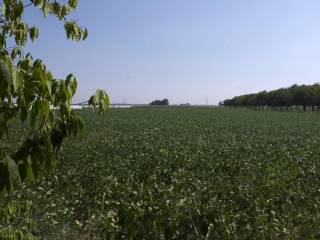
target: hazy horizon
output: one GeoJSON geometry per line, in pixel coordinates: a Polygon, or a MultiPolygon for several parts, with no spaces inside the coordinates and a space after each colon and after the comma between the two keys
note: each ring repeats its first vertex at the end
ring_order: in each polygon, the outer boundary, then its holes
{"type": "Polygon", "coordinates": [[[96,88],[105,88],[113,102],[146,103],[156,99],[168,98],[171,104],[189,103],[194,104],[216,104],[221,100],[242,94],[291,86],[293,84],[311,84],[320,81],[320,70],[317,59],[320,53],[320,2],[313,0],[303,1],[295,0],[269,1],[241,0],[237,1],[227,0],[215,0],[192,1],[179,0],[171,1],[167,0],[149,1],[145,0],[129,1],[96,0],[98,1],[79,1],[77,10],[73,17],[78,20],[80,25],[88,27],[90,37],[84,42],[74,42],[66,40],[63,25],[50,16],[48,21],[41,20],[43,16],[35,9],[27,9],[25,19],[40,26],[40,38],[33,44],[29,44],[28,48],[36,58],[41,58],[56,77],[64,77],[71,72],[75,74],[79,83],[78,93],[74,102],[86,101],[96,88]]]}

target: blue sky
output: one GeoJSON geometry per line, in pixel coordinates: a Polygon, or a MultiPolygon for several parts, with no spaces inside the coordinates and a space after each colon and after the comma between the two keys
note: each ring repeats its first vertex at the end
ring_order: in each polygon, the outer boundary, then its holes
{"type": "Polygon", "coordinates": [[[171,103],[180,103],[205,104],[207,97],[210,104],[216,104],[220,100],[241,94],[290,86],[295,83],[311,84],[320,81],[320,1],[316,0],[93,0],[78,0],[78,8],[73,17],[89,29],[89,38],[83,42],[74,42],[66,40],[62,24],[51,16],[44,21],[42,15],[33,9],[27,9],[25,17],[29,22],[40,26],[40,38],[28,47],[35,57],[43,59],[50,70],[59,78],[64,77],[71,72],[75,74],[79,83],[78,93],[74,101],[84,101],[98,88],[106,89],[113,102],[122,102],[125,97],[129,103],[148,103],[155,99],[168,98],[171,103]]]}

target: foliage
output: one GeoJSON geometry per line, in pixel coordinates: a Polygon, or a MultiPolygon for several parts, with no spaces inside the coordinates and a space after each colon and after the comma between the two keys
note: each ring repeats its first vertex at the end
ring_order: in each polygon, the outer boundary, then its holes
{"type": "Polygon", "coordinates": [[[306,111],[308,107],[313,111],[320,107],[320,84],[315,84],[313,85],[294,85],[288,88],[282,88],[268,92],[264,91],[258,93],[252,94],[248,94],[235,97],[231,99],[224,100],[223,103],[224,106],[234,106],[257,107],[263,109],[267,107],[271,107],[276,108],[283,110],[294,109],[299,109],[301,106],[304,111],[306,111]]]}
{"type": "Polygon", "coordinates": [[[110,104],[109,99],[107,93],[103,90],[98,89],[93,96],[90,97],[89,102],[88,100],[89,105],[93,106],[93,107],[95,110],[97,106],[99,110],[99,113],[103,113],[106,111],[110,104]]]}
{"type": "MultiPolygon", "coordinates": [[[[314,113],[248,111],[244,109],[204,108],[149,108],[111,109],[106,119],[85,110],[80,112],[87,128],[83,139],[70,138],[64,145],[61,163],[55,177],[43,179],[30,187],[21,186],[14,192],[0,201],[0,209],[5,209],[14,201],[21,209],[20,213],[14,213],[12,218],[5,222],[1,222],[3,228],[9,226],[14,231],[27,229],[40,239],[320,239],[320,226],[320,181],[319,162],[320,126],[319,115],[314,113]],[[29,214],[23,223],[19,215],[29,214]],[[26,209],[27,201],[32,202],[30,210],[26,209]]],[[[20,142],[21,130],[18,125],[9,143],[20,142]]]]}
{"type": "MultiPolygon", "coordinates": [[[[27,179],[31,181],[38,178],[45,172],[51,172],[55,170],[60,146],[66,137],[80,133],[83,128],[83,122],[71,108],[72,99],[77,89],[77,82],[75,77],[71,74],[67,76],[65,80],[55,79],[52,74],[40,59],[34,60],[29,53],[25,55],[23,51],[28,39],[33,41],[39,36],[39,29],[34,26],[30,27],[24,20],[24,11],[26,7],[33,7],[39,9],[45,17],[52,15],[64,23],[67,38],[78,41],[86,38],[88,34],[86,29],[78,26],[76,21],[68,19],[69,14],[77,8],[77,0],[62,1],[42,0],[32,0],[26,6],[22,0],[4,0],[1,6],[0,21],[0,141],[4,141],[13,131],[11,123],[14,119],[28,123],[30,131],[26,135],[25,140],[21,143],[21,147],[14,152],[10,152],[4,148],[0,148],[0,191],[10,191],[15,183],[27,179]]],[[[98,105],[100,112],[108,107],[109,101],[104,91],[98,90],[90,103],[94,106],[98,105]]]]}
{"type": "Polygon", "coordinates": [[[150,105],[162,105],[166,106],[169,105],[169,100],[168,99],[164,99],[162,100],[156,100],[151,102],[150,105]]]}

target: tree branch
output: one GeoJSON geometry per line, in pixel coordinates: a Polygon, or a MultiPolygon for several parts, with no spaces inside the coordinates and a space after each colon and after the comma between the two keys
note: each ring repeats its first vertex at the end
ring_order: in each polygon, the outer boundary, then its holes
{"type": "Polygon", "coordinates": [[[26,8],[34,4],[31,2],[30,3],[25,5],[24,8],[26,8]]]}

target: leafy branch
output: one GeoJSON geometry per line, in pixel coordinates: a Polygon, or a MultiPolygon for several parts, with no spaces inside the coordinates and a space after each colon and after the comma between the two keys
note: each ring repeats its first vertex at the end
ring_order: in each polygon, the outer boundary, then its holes
{"type": "MultiPolygon", "coordinates": [[[[51,73],[40,59],[34,60],[30,53],[24,55],[23,51],[28,40],[35,41],[39,35],[39,29],[35,26],[29,27],[28,23],[22,20],[25,8],[33,6],[41,11],[46,18],[49,14],[56,16],[59,21],[64,21],[64,26],[67,38],[75,41],[86,40],[88,33],[87,28],[79,27],[76,21],[66,19],[77,6],[77,0],[70,0],[66,3],[62,1],[40,0],[32,0],[27,5],[20,0],[5,0],[1,6],[0,19],[0,140],[2,141],[10,135],[12,129],[9,124],[13,119],[28,123],[30,131],[19,149],[15,152],[10,152],[6,149],[0,148],[0,191],[10,191],[17,182],[26,180],[33,181],[43,174],[54,172],[59,156],[59,151],[64,139],[72,135],[77,135],[83,131],[83,122],[71,108],[72,99],[76,92],[78,83],[74,75],[70,74],[64,79],[55,79],[51,73]],[[8,47],[8,42],[12,43],[14,39],[15,46],[8,47]]],[[[109,98],[104,90],[98,90],[88,101],[89,105],[99,108],[99,113],[103,113],[109,106],[109,98]]]]}

